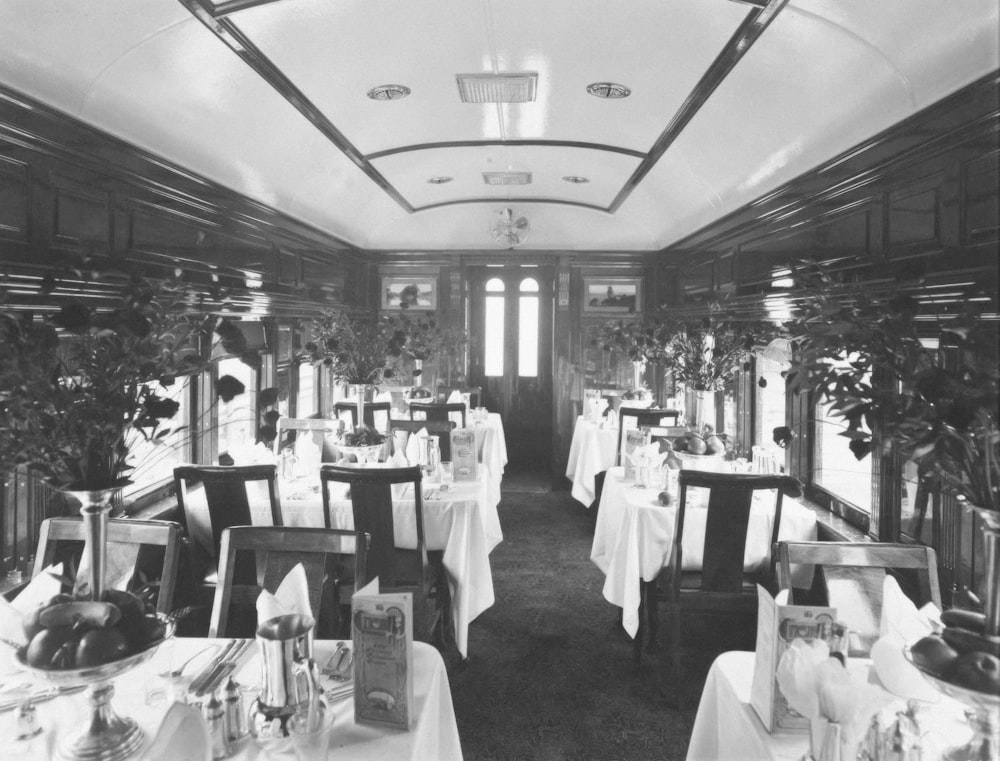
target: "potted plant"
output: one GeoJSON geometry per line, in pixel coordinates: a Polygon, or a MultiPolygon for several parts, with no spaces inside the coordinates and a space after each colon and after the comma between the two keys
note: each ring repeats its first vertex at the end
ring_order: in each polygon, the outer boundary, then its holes
{"type": "Polygon", "coordinates": [[[797,275],[804,292],[795,317],[787,326],[794,350],[788,388],[796,392],[809,392],[830,403],[832,411],[845,420],[844,438],[858,460],[871,453],[874,441],[880,441],[882,452],[916,464],[919,479],[930,488],[947,488],[982,516],[987,542],[987,585],[985,605],[995,634],[1000,633],[1000,607],[996,560],[1000,538],[1000,441],[998,399],[998,322],[982,318],[967,299],[963,312],[945,317],[921,314],[922,304],[905,292],[879,292],[856,282],[837,280],[820,268],[806,268],[797,275]],[[939,338],[948,351],[927,345],[926,338],[939,338]]]}

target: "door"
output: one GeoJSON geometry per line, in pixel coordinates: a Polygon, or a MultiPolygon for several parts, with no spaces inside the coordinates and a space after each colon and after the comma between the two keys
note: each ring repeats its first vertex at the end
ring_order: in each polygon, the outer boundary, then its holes
{"type": "Polygon", "coordinates": [[[512,265],[501,267],[477,267],[469,269],[470,299],[470,333],[476,338],[471,353],[470,374],[474,384],[482,387],[487,408],[501,413],[507,442],[508,470],[550,475],[551,467],[553,418],[552,395],[552,374],[553,274],[550,267],[512,265]]]}

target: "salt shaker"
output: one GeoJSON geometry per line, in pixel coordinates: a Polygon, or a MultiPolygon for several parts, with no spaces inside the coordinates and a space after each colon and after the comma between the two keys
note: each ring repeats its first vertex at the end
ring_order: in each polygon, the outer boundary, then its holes
{"type": "Polygon", "coordinates": [[[226,758],[231,754],[231,748],[227,736],[225,722],[225,712],[222,704],[214,693],[213,693],[203,709],[204,714],[209,730],[211,753],[213,761],[226,758]]]}
{"type": "Polygon", "coordinates": [[[238,684],[231,677],[226,684],[225,691],[224,721],[226,738],[230,742],[238,741],[246,735],[248,731],[242,693],[238,684]]]}

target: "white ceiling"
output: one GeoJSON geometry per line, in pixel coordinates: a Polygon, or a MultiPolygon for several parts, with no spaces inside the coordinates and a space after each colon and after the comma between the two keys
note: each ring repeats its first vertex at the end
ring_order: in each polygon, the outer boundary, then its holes
{"type": "Polygon", "coordinates": [[[75,0],[0,0],[0,82],[359,247],[383,250],[498,249],[488,229],[505,206],[530,219],[527,250],[653,250],[662,248],[999,67],[998,0],[771,0],[778,13],[656,161],[645,159],[687,99],[702,89],[710,67],[756,6],[732,0],[423,0],[75,0]],[[537,100],[524,104],[466,104],[459,101],[456,73],[538,72],[537,100]],[[261,62],[302,94],[320,129],[261,76],[261,62]],[[481,172],[509,169],[531,171],[530,186],[488,187],[481,172]],[[602,100],[586,93],[587,84],[604,81],[625,84],[633,93],[624,100],[602,100]],[[389,82],[411,88],[409,98],[388,102],[367,99],[367,90],[389,82]],[[249,41],[252,65],[202,22],[249,41]],[[567,174],[587,177],[586,185],[564,182],[567,174]],[[445,185],[426,182],[441,175],[455,178],[445,185]],[[649,171],[632,181],[644,158],[649,171]],[[244,8],[211,18],[225,7],[244,8]]]}

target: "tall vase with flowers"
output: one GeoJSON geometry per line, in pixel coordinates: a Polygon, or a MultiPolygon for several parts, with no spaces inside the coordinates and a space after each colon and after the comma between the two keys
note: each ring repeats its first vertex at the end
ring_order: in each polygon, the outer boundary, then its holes
{"type": "Polygon", "coordinates": [[[917,283],[897,282],[884,289],[833,275],[817,265],[803,265],[796,276],[802,294],[795,317],[786,327],[795,350],[789,376],[790,389],[826,400],[846,424],[845,437],[853,454],[861,460],[880,442],[879,454],[915,464],[918,480],[928,489],[949,491],[981,517],[987,562],[983,595],[987,633],[1000,636],[1000,475],[1000,404],[998,356],[1000,333],[996,319],[985,316],[972,306],[984,303],[979,293],[968,293],[961,310],[947,315],[925,314],[927,306],[907,291],[917,283]]]}
{"type": "Polygon", "coordinates": [[[414,314],[401,314],[388,317],[389,324],[402,333],[404,337],[401,354],[414,360],[412,375],[415,387],[421,386],[423,379],[423,363],[429,359],[439,355],[447,348],[447,333],[434,317],[425,317],[414,314]]]}
{"type": "Polygon", "coordinates": [[[373,317],[348,314],[342,311],[331,310],[326,312],[312,324],[314,339],[304,347],[314,363],[330,368],[333,378],[354,387],[357,402],[356,419],[359,429],[365,424],[364,410],[367,397],[373,397],[375,387],[385,379],[394,377],[406,340],[406,335],[397,322],[388,316],[373,317]]]}
{"type": "Polygon", "coordinates": [[[613,320],[597,327],[591,340],[594,344],[631,363],[633,372],[632,387],[628,393],[628,399],[647,400],[652,399],[652,394],[644,382],[643,375],[648,365],[663,361],[666,355],[664,350],[669,334],[669,324],[647,317],[627,321],[623,320],[613,320]]]}
{"type": "MultiPolygon", "coordinates": [[[[0,308],[0,467],[25,466],[41,474],[53,486],[78,498],[86,529],[85,560],[90,570],[89,584],[76,593],[91,598],[89,610],[114,608],[107,597],[122,594],[104,590],[105,541],[112,496],[127,483],[135,466],[129,455],[137,440],[162,441],[171,431],[161,423],[173,417],[179,405],[165,394],[178,377],[200,371],[207,362],[203,348],[217,319],[197,313],[187,305],[195,302],[182,282],[149,280],[135,274],[113,271],[87,274],[111,292],[104,305],[95,307],[74,298],[59,299],[58,280],[46,281],[55,309],[39,317],[11,308],[0,308]]],[[[58,683],[79,681],[90,684],[91,722],[68,737],[61,752],[67,758],[117,758],[139,749],[143,735],[133,720],[116,716],[109,705],[112,688],[107,680],[151,653],[159,640],[130,639],[121,628],[120,644],[91,661],[93,654],[82,655],[82,638],[75,654],[63,647],[57,653],[59,661],[35,663],[30,645],[25,652],[26,665],[39,667],[58,683]],[[85,675],[74,672],[75,665],[102,665],[85,675]]],[[[156,621],[157,637],[169,635],[168,624],[156,621]]]]}

